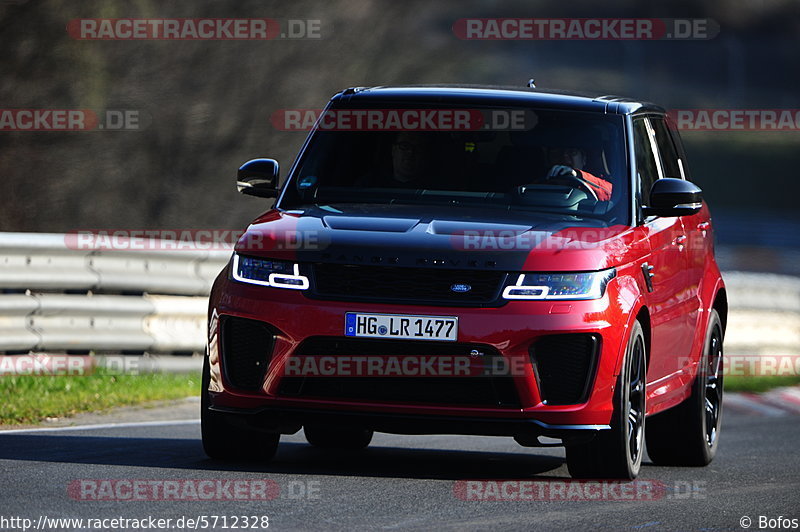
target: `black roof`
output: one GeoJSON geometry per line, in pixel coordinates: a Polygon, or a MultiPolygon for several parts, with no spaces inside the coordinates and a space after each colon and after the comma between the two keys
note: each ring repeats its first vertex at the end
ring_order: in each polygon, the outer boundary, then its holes
{"type": "Polygon", "coordinates": [[[389,102],[424,102],[429,104],[438,102],[487,104],[517,106],[533,106],[539,108],[564,109],[626,114],[644,111],[664,113],[666,109],[648,102],[599,93],[589,93],[537,88],[506,86],[437,84],[430,85],[386,86],[349,88],[334,96],[331,101],[337,106],[343,104],[350,106],[360,101],[367,103],[389,102]]]}

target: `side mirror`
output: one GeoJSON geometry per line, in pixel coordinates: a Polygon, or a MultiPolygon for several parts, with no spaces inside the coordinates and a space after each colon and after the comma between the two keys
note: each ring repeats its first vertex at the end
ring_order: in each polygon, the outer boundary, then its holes
{"type": "Polygon", "coordinates": [[[649,204],[642,209],[645,216],[675,217],[697,214],[702,207],[702,190],[693,183],[685,180],[674,178],[665,178],[654,181],[650,191],[649,204]]]}
{"type": "Polygon", "coordinates": [[[248,161],[239,168],[237,174],[237,188],[239,192],[243,194],[261,197],[277,197],[280,191],[278,187],[279,164],[276,160],[272,159],[259,158],[248,161]]]}

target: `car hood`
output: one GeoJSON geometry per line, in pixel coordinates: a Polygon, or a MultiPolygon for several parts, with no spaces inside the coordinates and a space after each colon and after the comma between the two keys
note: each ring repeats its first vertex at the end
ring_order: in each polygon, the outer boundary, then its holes
{"type": "Polygon", "coordinates": [[[628,226],[605,226],[594,220],[582,222],[573,219],[532,215],[526,220],[518,213],[484,211],[480,213],[461,207],[446,208],[409,205],[338,205],[334,207],[324,206],[292,211],[269,211],[253,222],[237,243],[236,249],[240,254],[306,262],[323,262],[382,265],[402,267],[433,267],[447,269],[473,269],[507,271],[588,271],[604,269],[629,261],[638,241],[636,232],[628,226]]]}

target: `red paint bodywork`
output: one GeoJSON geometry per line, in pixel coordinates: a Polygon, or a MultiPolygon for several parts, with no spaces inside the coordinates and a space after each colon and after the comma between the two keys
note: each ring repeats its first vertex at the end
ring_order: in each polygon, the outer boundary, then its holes
{"type": "MultiPolygon", "coordinates": [[[[702,353],[710,309],[724,309],[724,285],[713,254],[713,238],[709,212],[706,206],[696,215],[679,218],[654,218],[638,226],[616,226],[607,230],[577,229],[555,233],[530,252],[524,271],[584,271],[615,267],[618,271],[601,299],[582,301],[511,301],[499,308],[438,307],[310,300],[299,291],[265,287],[231,281],[227,267],[215,281],[210,300],[209,317],[215,330],[217,316],[235,316],[264,321],[278,330],[275,350],[260,391],[242,393],[225,382],[217,355],[220,346],[210,346],[211,383],[209,389],[213,406],[244,411],[275,407],[339,411],[481,418],[528,419],[554,425],[607,425],[611,419],[613,395],[632,323],[638,318],[644,321],[648,347],[647,415],[651,415],[677,404],[687,397],[702,353]],[[342,336],[345,312],[365,312],[459,316],[459,341],[491,344],[506,358],[528,360],[528,347],[538,336],[568,332],[592,332],[602,337],[600,357],[588,401],[580,405],[558,406],[543,404],[533,370],[514,377],[522,408],[478,408],[436,405],[285,398],[276,395],[286,360],[303,339],[317,335],[342,336]],[[642,272],[643,262],[654,266],[654,291],[648,292],[642,272]]],[[[262,242],[295,228],[297,216],[272,210],[258,219],[247,232],[262,242]]],[[[277,251],[265,246],[262,256],[292,259],[292,251],[277,251]]],[[[219,335],[212,334],[211,342],[216,342],[219,335]]]]}

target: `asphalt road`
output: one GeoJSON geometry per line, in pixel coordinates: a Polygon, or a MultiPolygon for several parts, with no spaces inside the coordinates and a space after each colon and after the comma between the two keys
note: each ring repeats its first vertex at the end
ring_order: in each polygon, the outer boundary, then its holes
{"type": "MultiPolygon", "coordinates": [[[[619,530],[743,530],[739,520],[745,515],[752,519],[751,531],[759,529],[758,517],[800,519],[800,462],[797,449],[800,433],[800,416],[768,417],[731,411],[725,412],[720,450],[716,460],[707,468],[664,468],[645,463],[640,476],[639,498],[632,498],[621,486],[592,489],[564,484],[568,479],[562,448],[527,449],[506,438],[438,436],[414,437],[377,434],[368,450],[353,453],[318,450],[306,444],[301,433],[283,438],[274,462],[264,465],[217,463],[206,458],[200,445],[196,403],[185,403],[120,415],[88,418],[90,422],[121,421],[125,424],[24,432],[0,432],[0,530],[20,530],[9,518],[22,517],[38,522],[39,516],[54,518],[192,518],[217,516],[217,530],[234,524],[233,516],[269,516],[270,530],[416,529],[619,530]],[[221,481],[204,493],[223,500],[165,500],[161,491],[169,482],[190,480],[196,488],[201,480],[221,481]],[[483,479],[491,482],[471,485],[471,499],[492,495],[492,488],[505,486],[507,498],[513,498],[517,488],[527,486],[526,500],[464,500],[463,480],[483,479]],[[84,500],[93,496],[128,498],[134,484],[119,484],[126,480],[152,481],[148,497],[161,500],[84,500]],[[237,495],[229,481],[245,479],[245,493],[263,500],[230,500],[237,495]],[[257,489],[260,480],[269,483],[266,498],[257,489]]],[[[124,529],[122,525],[108,521],[103,529],[124,529]]]]}

